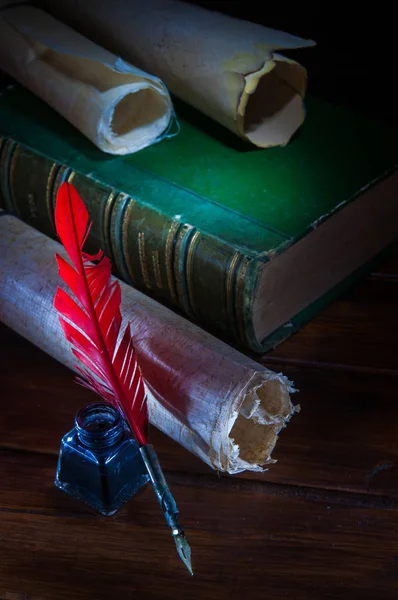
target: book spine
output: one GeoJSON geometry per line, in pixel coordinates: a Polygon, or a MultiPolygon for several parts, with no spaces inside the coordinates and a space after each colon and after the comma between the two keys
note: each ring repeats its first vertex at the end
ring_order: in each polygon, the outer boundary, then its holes
{"type": "Polygon", "coordinates": [[[176,309],[192,320],[223,332],[239,344],[256,351],[261,351],[252,329],[252,304],[259,271],[258,263],[230,245],[199,230],[194,226],[160,212],[153,207],[70,168],[43,156],[10,139],[0,139],[0,195],[3,208],[50,237],[56,239],[53,217],[56,194],[60,185],[65,181],[72,183],[84,199],[89,211],[93,224],[87,244],[87,252],[95,252],[101,246],[110,259],[116,276],[158,300],[176,309]]]}

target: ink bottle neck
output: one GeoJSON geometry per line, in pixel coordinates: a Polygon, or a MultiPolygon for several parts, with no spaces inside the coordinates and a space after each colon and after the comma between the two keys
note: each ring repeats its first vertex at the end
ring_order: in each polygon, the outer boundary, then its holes
{"type": "Polygon", "coordinates": [[[102,449],[109,448],[118,444],[125,434],[123,421],[119,412],[110,404],[105,402],[103,403],[97,403],[86,406],[77,413],[75,419],[75,427],[79,441],[85,446],[91,449],[102,449]]]}

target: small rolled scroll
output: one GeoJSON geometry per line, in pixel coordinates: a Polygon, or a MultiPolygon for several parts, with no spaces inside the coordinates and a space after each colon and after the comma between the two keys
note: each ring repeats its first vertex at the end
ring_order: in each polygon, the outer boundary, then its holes
{"type": "Polygon", "coordinates": [[[40,0],[43,6],[97,42],[149,72],[161,78],[171,92],[226,127],[239,136],[259,147],[286,145],[305,119],[304,100],[307,84],[307,71],[302,65],[279,54],[281,50],[289,50],[313,46],[315,42],[292,35],[176,0],[67,0],[40,0]]]}
{"type": "Polygon", "coordinates": [[[46,102],[79,130],[99,148],[105,152],[118,155],[133,153],[161,139],[167,132],[174,115],[172,104],[168,90],[158,78],[142,71],[100,47],[38,8],[25,5],[0,9],[0,68],[46,102]]]}

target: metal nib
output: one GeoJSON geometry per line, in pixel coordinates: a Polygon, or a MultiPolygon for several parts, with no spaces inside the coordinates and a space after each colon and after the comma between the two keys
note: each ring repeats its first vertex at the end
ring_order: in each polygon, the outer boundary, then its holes
{"type": "Polygon", "coordinates": [[[191,563],[191,550],[178,519],[179,512],[174,498],[169,488],[152,445],[147,444],[140,447],[140,452],[146,467],[155,492],[167,522],[172,531],[178,553],[181,559],[192,576],[193,574],[191,563]]]}
{"type": "Polygon", "coordinates": [[[174,536],[176,547],[179,555],[181,559],[192,576],[193,574],[191,563],[191,550],[189,545],[186,539],[184,533],[174,536]]]}

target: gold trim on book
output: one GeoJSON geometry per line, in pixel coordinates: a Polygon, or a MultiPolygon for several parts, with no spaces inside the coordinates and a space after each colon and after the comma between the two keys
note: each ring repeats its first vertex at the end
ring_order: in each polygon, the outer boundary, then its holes
{"type": "Polygon", "coordinates": [[[192,277],[193,273],[193,261],[194,253],[196,249],[198,242],[200,238],[200,231],[196,230],[189,243],[187,254],[186,265],[186,274],[187,286],[188,298],[191,309],[195,316],[197,316],[197,313],[195,305],[193,287],[192,277]]]}
{"type": "Polygon", "coordinates": [[[249,258],[245,257],[242,262],[237,273],[236,280],[235,308],[236,322],[237,322],[239,338],[242,343],[246,342],[245,326],[244,319],[244,293],[245,279],[247,270],[250,260],[249,258]]]}
{"type": "Polygon", "coordinates": [[[61,167],[60,163],[54,162],[50,169],[46,184],[46,199],[45,197],[47,213],[53,228],[55,234],[55,227],[53,207],[53,200],[55,183],[58,171],[61,167]]]}
{"type": "Polygon", "coordinates": [[[166,239],[165,248],[165,259],[167,278],[168,287],[172,301],[177,305],[179,304],[178,301],[175,285],[173,253],[173,247],[176,234],[180,226],[180,221],[176,220],[173,220],[171,225],[166,239]]]}
{"type": "Polygon", "coordinates": [[[52,190],[51,207],[51,211],[50,215],[52,224],[55,232],[56,230],[54,216],[57,193],[63,181],[69,181],[69,177],[74,172],[68,166],[61,164],[59,169],[56,174],[54,180],[54,184],[52,190]]]}
{"type": "Polygon", "coordinates": [[[76,174],[76,172],[72,170],[70,174],[67,176],[66,181],[71,184],[73,183],[73,179],[75,178],[76,174]]]}
{"type": "Polygon", "coordinates": [[[55,204],[57,193],[62,183],[69,180],[69,177],[73,172],[70,167],[63,164],[61,164],[56,175],[54,179],[54,186],[52,190],[52,213],[54,212],[55,204]]]}
{"type": "Polygon", "coordinates": [[[234,301],[233,284],[235,280],[236,271],[236,267],[238,262],[242,255],[238,250],[233,255],[230,262],[227,272],[226,283],[226,306],[227,318],[229,327],[235,329],[236,327],[236,321],[234,315],[234,301]]]}
{"type": "Polygon", "coordinates": [[[185,234],[185,229],[184,231],[185,226],[182,227],[177,233],[175,244],[174,252],[173,269],[175,277],[175,281],[177,301],[178,305],[182,307],[184,304],[182,298],[182,291],[180,279],[179,262],[179,252],[181,243],[183,238],[185,234]]]}
{"type": "Polygon", "coordinates": [[[8,138],[6,138],[5,145],[6,148],[7,146],[10,154],[10,149],[17,147],[17,142],[12,139],[8,138]]]}
{"type": "Polygon", "coordinates": [[[111,205],[110,210],[110,215],[109,234],[111,254],[114,270],[117,276],[130,284],[132,283],[125,262],[122,244],[122,226],[120,223],[120,214],[121,212],[120,207],[129,200],[129,196],[121,192],[116,193],[114,201],[111,205]]]}
{"type": "MultiPolygon", "coordinates": [[[[180,252],[184,239],[194,228],[188,224],[184,224],[178,231],[175,245],[174,260],[174,271],[178,304],[189,316],[190,310],[186,277],[185,260],[182,261],[182,268],[179,267],[180,259],[180,252]],[[184,292],[186,287],[186,293],[184,292]]],[[[184,248],[182,249],[183,254],[182,258],[184,258],[184,248]]]]}
{"type": "Polygon", "coordinates": [[[154,250],[153,252],[152,250],[152,262],[155,279],[156,284],[158,288],[163,288],[162,275],[161,277],[160,261],[159,252],[158,250],[154,250]]]}
{"type": "Polygon", "coordinates": [[[103,237],[105,248],[105,252],[110,260],[113,256],[112,250],[111,235],[111,217],[112,209],[114,201],[118,194],[118,191],[112,190],[109,195],[105,202],[104,210],[103,215],[103,237]]]}
{"type": "Polygon", "coordinates": [[[138,243],[139,257],[141,269],[145,285],[149,289],[151,289],[151,283],[148,270],[148,266],[145,248],[145,232],[138,232],[138,243]]]}
{"type": "Polygon", "coordinates": [[[129,197],[128,204],[123,216],[121,237],[122,239],[122,251],[124,259],[125,264],[130,278],[133,284],[135,284],[134,274],[134,270],[130,256],[132,255],[129,251],[128,234],[131,216],[130,218],[131,213],[135,207],[136,203],[136,199],[129,197]]]}

